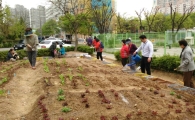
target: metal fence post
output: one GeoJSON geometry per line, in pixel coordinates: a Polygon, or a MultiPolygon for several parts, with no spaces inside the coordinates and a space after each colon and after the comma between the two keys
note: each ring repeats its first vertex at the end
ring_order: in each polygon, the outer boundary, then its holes
{"type": "Polygon", "coordinates": [[[166,44],[167,40],[167,31],[165,31],[165,35],[164,48],[164,55],[166,55],[166,46],[167,42],[166,44]]]}

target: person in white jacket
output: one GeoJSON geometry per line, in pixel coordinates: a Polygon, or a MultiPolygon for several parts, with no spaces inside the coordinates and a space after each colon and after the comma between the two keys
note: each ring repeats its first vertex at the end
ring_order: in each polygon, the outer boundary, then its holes
{"type": "Polygon", "coordinates": [[[153,52],[153,45],[151,41],[147,39],[148,38],[144,35],[142,35],[139,37],[141,41],[142,42],[140,47],[134,52],[134,55],[138,53],[140,51],[142,51],[142,56],[141,65],[141,69],[142,73],[145,73],[145,69],[148,75],[151,75],[151,71],[150,66],[152,60],[153,52]]]}

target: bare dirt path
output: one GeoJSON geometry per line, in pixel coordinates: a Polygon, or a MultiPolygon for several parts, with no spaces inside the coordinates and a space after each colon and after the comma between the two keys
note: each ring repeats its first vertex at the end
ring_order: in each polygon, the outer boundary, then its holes
{"type": "Polygon", "coordinates": [[[10,93],[4,100],[0,101],[0,116],[1,120],[13,120],[11,119],[17,120],[21,120],[19,119],[25,120],[25,118],[23,116],[30,112],[33,108],[32,107],[39,96],[44,92],[40,86],[36,84],[43,76],[43,67],[39,65],[36,70],[32,70],[31,68],[20,68],[20,69],[16,71],[15,76],[5,87],[6,90],[10,93]]]}

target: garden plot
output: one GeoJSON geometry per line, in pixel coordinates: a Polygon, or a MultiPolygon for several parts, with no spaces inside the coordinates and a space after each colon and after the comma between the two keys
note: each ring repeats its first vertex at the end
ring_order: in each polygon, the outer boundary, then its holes
{"type": "Polygon", "coordinates": [[[187,93],[174,91],[172,89],[168,88],[166,84],[160,84],[156,81],[144,80],[133,75],[121,71],[121,67],[115,66],[110,66],[99,61],[80,58],[68,58],[64,59],[58,59],[50,60],[46,59],[39,62],[36,70],[32,70],[26,66],[18,68],[16,71],[16,76],[11,78],[6,84],[0,88],[6,91],[3,96],[0,97],[0,117],[3,120],[18,120],[22,119],[27,120],[131,120],[129,119],[138,120],[151,120],[149,119],[158,120],[193,120],[195,117],[195,97],[187,93]],[[6,95],[9,89],[10,94],[6,95]]]}

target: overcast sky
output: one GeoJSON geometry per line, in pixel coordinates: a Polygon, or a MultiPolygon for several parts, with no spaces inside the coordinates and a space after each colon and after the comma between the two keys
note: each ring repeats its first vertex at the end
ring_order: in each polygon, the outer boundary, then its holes
{"type": "MultiPolygon", "coordinates": [[[[121,15],[122,14],[126,13],[126,16],[136,16],[135,14],[135,10],[139,11],[143,8],[145,8],[149,10],[152,8],[153,4],[153,0],[116,0],[117,13],[118,11],[121,15]]],[[[35,8],[39,5],[48,5],[46,1],[48,0],[31,0],[33,1],[25,0],[3,0],[3,5],[7,4],[8,5],[11,7],[14,7],[16,3],[17,4],[24,5],[25,7],[29,9],[33,7],[35,8]]]]}

